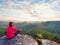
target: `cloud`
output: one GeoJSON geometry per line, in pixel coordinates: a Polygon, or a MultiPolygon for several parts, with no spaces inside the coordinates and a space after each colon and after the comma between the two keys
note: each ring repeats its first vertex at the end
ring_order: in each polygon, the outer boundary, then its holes
{"type": "Polygon", "coordinates": [[[50,0],[48,1],[48,0],[38,0],[38,1],[37,0],[5,0],[5,1],[3,1],[0,3],[0,14],[2,14],[2,15],[7,15],[4,17],[4,16],[1,16],[2,18],[1,18],[2,20],[7,20],[8,18],[9,17],[10,20],[20,20],[21,17],[21,21],[49,21],[49,20],[56,20],[57,19],[57,20],[60,20],[60,18],[57,18],[60,17],[59,13],[58,12],[60,12],[60,11],[58,11],[59,8],[56,8],[56,7],[59,7],[60,0],[50,0]],[[12,16],[13,18],[11,18],[12,16]],[[37,2],[36,2],[37,1],[37,2]],[[57,11],[56,10],[57,10],[57,11]],[[4,13],[3,13],[4,12],[4,13]],[[4,18],[4,19],[3,18],[4,18]]]}
{"type": "Polygon", "coordinates": [[[46,18],[50,18],[56,15],[55,12],[57,11],[52,10],[50,6],[45,4],[46,3],[41,3],[43,4],[37,4],[32,6],[29,11],[32,13],[29,13],[33,16],[38,17],[36,18],[40,17],[41,19],[41,17],[46,18]]]}
{"type": "Polygon", "coordinates": [[[58,5],[59,2],[60,4],[60,1],[58,0],[48,0],[50,1],[46,0],[4,0],[6,1],[2,0],[2,4],[1,2],[3,8],[4,5],[4,7],[7,6],[9,8],[21,9],[22,8],[28,8],[32,5],[33,5],[41,3],[39,4],[44,3],[47,5],[50,5],[50,7],[58,5]],[[39,2],[40,3],[38,3],[38,2],[39,2]],[[33,4],[33,3],[34,3],[35,4],[33,4]]]}
{"type": "Polygon", "coordinates": [[[26,19],[28,18],[24,18],[12,16],[14,18],[11,18],[11,16],[5,16],[0,14],[0,20],[9,21],[15,21],[19,22],[30,21],[41,21],[45,19],[40,20],[42,19],[33,18],[33,17],[26,19]]]}

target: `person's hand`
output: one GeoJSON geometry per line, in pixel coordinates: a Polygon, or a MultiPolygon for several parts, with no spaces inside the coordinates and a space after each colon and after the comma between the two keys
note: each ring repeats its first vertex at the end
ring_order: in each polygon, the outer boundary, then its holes
{"type": "Polygon", "coordinates": [[[22,31],[22,28],[20,28],[19,31],[22,31]]]}

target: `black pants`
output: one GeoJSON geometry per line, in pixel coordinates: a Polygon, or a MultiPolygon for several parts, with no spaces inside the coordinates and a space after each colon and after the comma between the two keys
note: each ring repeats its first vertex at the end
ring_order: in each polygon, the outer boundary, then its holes
{"type": "Polygon", "coordinates": [[[15,32],[15,36],[20,33],[20,31],[16,31],[18,32],[15,32]]]}

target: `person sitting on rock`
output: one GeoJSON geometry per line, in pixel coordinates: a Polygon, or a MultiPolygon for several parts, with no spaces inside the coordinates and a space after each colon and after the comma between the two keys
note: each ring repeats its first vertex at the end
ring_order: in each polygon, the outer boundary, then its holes
{"type": "Polygon", "coordinates": [[[15,37],[16,35],[20,33],[20,31],[18,31],[18,30],[14,25],[13,27],[14,22],[9,22],[9,26],[7,27],[5,32],[6,36],[7,39],[11,39],[15,37]]]}

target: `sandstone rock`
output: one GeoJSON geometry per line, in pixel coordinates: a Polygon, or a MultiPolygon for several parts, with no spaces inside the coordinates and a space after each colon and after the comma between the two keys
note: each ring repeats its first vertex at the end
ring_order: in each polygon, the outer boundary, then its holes
{"type": "Polygon", "coordinates": [[[4,37],[6,36],[1,37],[0,40],[0,45],[38,45],[37,41],[32,38],[31,36],[27,35],[22,35],[18,34],[17,36],[12,39],[9,40],[4,37]]]}
{"type": "Polygon", "coordinates": [[[50,41],[51,45],[60,45],[60,44],[53,41],[50,41]]]}
{"type": "Polygon", "coordinates": [[[38,45],[60,45],[60,44],[50,40],[44,39],[37,39],[41,42],[39,43],[43,43],[38,45]]]}

